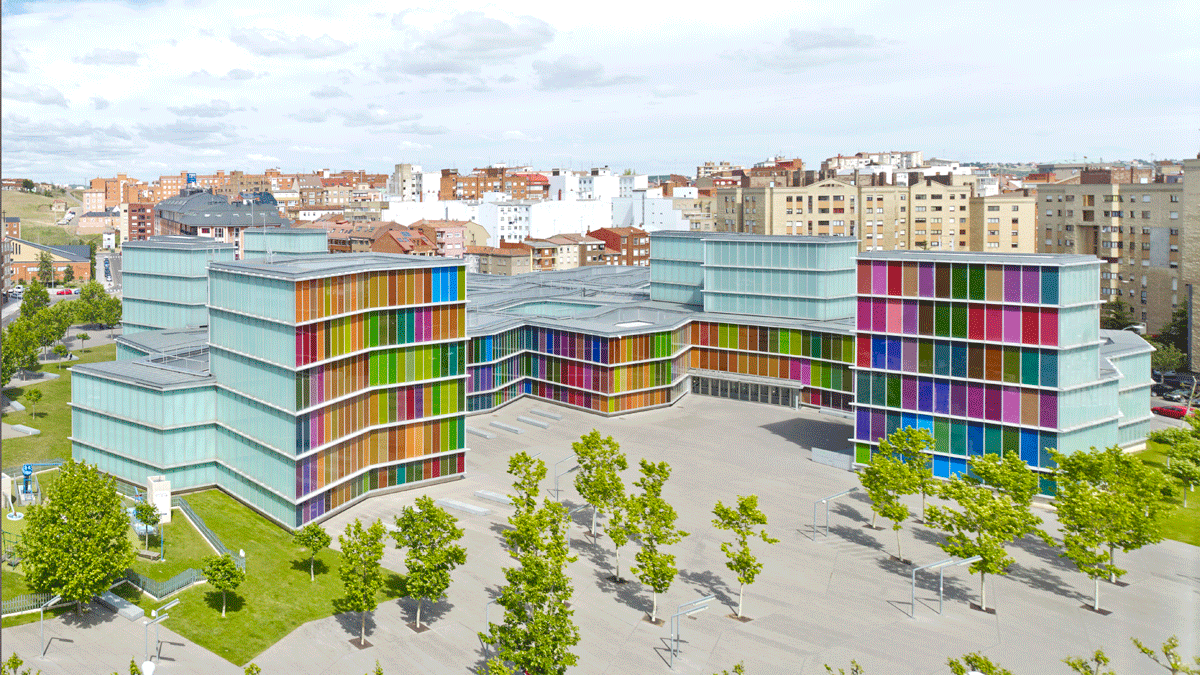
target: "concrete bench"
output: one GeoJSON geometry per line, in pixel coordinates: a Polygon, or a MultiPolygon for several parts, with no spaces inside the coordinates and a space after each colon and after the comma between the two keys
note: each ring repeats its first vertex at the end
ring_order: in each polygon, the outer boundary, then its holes
{"type": "Polygon", "coordinates": [[[474,493],[475,497],[511,506],[513,502],[512,502],[511,498],[506,495],[490,491],[480,490],[474,493]]]}
{"type": "Polygon", "coordinates": [[[549,429],[549,424],[543,421],[524,416],[518,416],[517,420],[526,424],[543,429],[549,429]]]}
{"type": "Polygon", "coordinates": [[[533,408],[529,410],[532,414],[558,421],[562,421],[563,416],[559,413],[533,408]]]}
{"type": "Polygon", "coordinates": [[[488,431],[468,426],[464,429],[466,429],[467,433],[480,437],[487,439],[492,439],[496,438],[496,435],[488,431]]]}
{"type": "Polygon", "coordinates": [[[522,434],[523,430],[519,428],[515,427],[497,421],[493,421],[488,424],[491,426],[497,428],[516,434],[522,434]]]}
{"type": "Polygon", "coordinates": [[[111,591],[107,591],[96,598],[100,603],[108,607],[123,617],[131,621],[144,618],[145,614],[144,610],[122,598],[111,591]]]}
{"type": "Polygon", "coordinates": [[[141,558],[147,559],[152,561],[156,561],[160,560],[161,556],[160,552],[148,550],[139,550],[137,555],[141,558]]]}
{"type": "Polygon", "coordinates": [[[436,505],[446,509],[452,509],[462,511],[474,515],[482,516],[490,514],[490,510],[486,508],[476,506],[455,500],[447,499],[439,499],[435,501],[436,505]]]}

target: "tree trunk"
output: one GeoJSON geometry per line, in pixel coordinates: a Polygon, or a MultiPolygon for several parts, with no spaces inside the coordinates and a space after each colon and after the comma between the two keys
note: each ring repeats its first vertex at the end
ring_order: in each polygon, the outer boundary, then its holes
{"type": "Polygon", "coordinates": [[[620,576],[620,559],[619,548],[615,548],[616,559],[614,581],[619,582],[621,577],[620,576]]]}
{"type": "Polygon", "coordinates": [[[656,615],[657,609],[657,591],[652,591],[653,595],[652,616],[652,623],[657,621],[656,615]]]}
{"type": "Polygon", "coordinates": [[[596,537],[597,519],[598,510],[593,506],[593,511],[591,531],[592,536],[594,541],[596,537]]]}
{"type": "Polygon", "coordinates": [[[923,487],[921,492],[922,498],[922,510],[921,519],[922,523],[926,523],[926,492],[923,487]]]}
{"type": "Polygon", "coordinates": [[[876,519],[878,514],[873,510],[872,515],[871,526],[873,530],[876,526],[876,519]]]}
{"type": "Polygon", "coordinates": [[[740,584],[739,591],[739,601],[737,613],[737,617],[740,619],[744,615],[742,614],[743,606],[744,593],[744,589],[745,583],[740,584]]]}
{"type": "Polygon", "coordinates": [[[422,602],[422,598],[418,598],[418,604],[416,618],[416,623],[418,630],[421,626],[421,616],[422,602]]]}
{"type": "Polygon", "coordinates": [[[1097,612],[1099,611],[1099,578],[1095,576],[1094,581],[1094,601],[1093,610],[1097,612]]]}
{"type": "Polygon", "coordinates": [[[901,551],[900,530],[896,530],[897,548],[897,558],[902,561],[903,559],[901,551]]]}
{"type": "Polygon", "coordinates": [[[981,609],[986,612],[987,608],[986,601],[986,596],[985,573],[981,571],[981,609]]]}
{"type": "Polygon", "coordinates": [[[226,614],[226,593],[223,589],[222,594],[222,618],[225,618],[226,614]]]}
{"type": "MultiPolygon", "coordinates": [[[[1114,563],[1115,547],[1114,545],[1110,544],[1109,549],[1109,563],[1110,565],[1114,563]]],[[[1116,575],[1114,571],[1110,571],[1110,583],[1116,584],[1116,575]]]]}
{"type": "Polygon", "coordinates": [[[365,642],[365,611],[360,612],[360,648],[365,642]]]}
{"type": "Polygon", "coordinates": [[[310,557],[310,582],[315,582],[315,573],[314,569],[315,561],[315,555],[310,557]]]}
{"type": "Polygon", "coordinates": [[[81,600],[77,600],[76,603],[77,603],[76,610],[77,615],[81,615],[82,613],[82,605],[81,600]]]}

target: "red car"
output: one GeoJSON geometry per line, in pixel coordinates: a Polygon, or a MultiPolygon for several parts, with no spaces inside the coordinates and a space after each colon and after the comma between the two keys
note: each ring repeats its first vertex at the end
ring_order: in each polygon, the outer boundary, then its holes
{"type": "MultiPolygon", "coordinates": [[[[1189,414],[1188,409],[1182,406],[1175,406],[1160,406],[1152,408],[1152,412],[1156,414],[1178,419],[1182,418],[1189,414]]],[[[1191,410],[1191,414],[1195,415],[1195,410],[1191,410]]]]}
{"type": "Polygon", "coordinates": [[[62,289],[58,291],[57,290],[56,295],[72,295],[73,291],[70,289],[62,289]]]}

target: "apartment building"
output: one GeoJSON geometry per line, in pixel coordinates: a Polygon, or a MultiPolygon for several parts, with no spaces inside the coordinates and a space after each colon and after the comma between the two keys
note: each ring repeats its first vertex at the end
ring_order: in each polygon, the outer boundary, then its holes
{"type": "Polygon", "coordinates": [[[1187,210],[1189,194],[1185,189],[1188,183],[1200,183],[1200,161],[1188,160],[1183,182],[1157,182],[1147,173],[1103,167],[1099,169],[1081,168],[1079,184],[1046,184],[1038,187],[1039,231],[1039,250],[1048,253],[1075,253],[1098,256],[1106,263],[1101,267],[1100,300],[1122,299],[1130,304],[1151,335],[1157,333],[1169,320],[1174,309],[1187,301],[1188,286],[1198,277],[1197,267],[1185,267],[1183,250],[1188,229],[1200,228],[1200,219],[1188,220],[1187,210]]]}
{"type": "Polygon", "coordinates": [[[238,257],[242,255],[241,233],[248,227],[282,227],[291,223],[280,217],[274,204],[231,202],[225,197],[195,187],[182,190],[178,195],[160,201],[155,207],[156,227],[162,235],[182,235],[211,237],[218,241],[234,244],[238,257]]]}
{"type": "Polygon", "coordinates": [[[744,169],[739,165],[734,165],[726,161],[715,162],[707,161],[702,165],[698,166],[696,170],[696,178],[698,179],[721,175],[726,175],[744,169]]]}
{"type": "Polygon", "coordinates": [[[621,228],[601,228],[588,232],[587,236],[604,241],[607,248],[620,252],[619,265],[636,266],[650,266],[650,243],[649,234],[643,229],[631,227],[621,228]]]}
{"type": "Polygon", "coordinates": [[[98,234],[110,228],[119,229],[121,219],[119,215],[109,211],[99,211],[97,212],[86,212],[79,216],[76,228],[76,233],[88,235],[93,234],[98,234]]]}
{"type": "Polygon", "coordinates": [[[436,248],[436,255],[444,257],[462,257],[465,249],[468,221],[442,220],[433,220],[423,219],[410,224],[410,228],[420,232],[436,248]]]}
{"type": "Polygon", "coordinates": [[[467,268],[478,273],[505,276],[513,276],[533,272],[532,248],[517,246],[518,247],[503,248],[484,246],[466,246],[464,258],[467,268]]]}
{"type": "Polygon", "coordinates": [[[1173,169],[1169,176],[1182,185],[1183,191],[1181,195],[1181,217],[1184,224],[1182,228],[1183,244],[1181,269],[1183,274],[1182,282],[1190,304],[1190,315],[1193,319],[1190,325],[1190,369],[1194,372],[1200,371],[1200,322],[1194,319],[1200,315],[1200,288],[1196,288],[1200,281],[1200,240],[1200,155],[1195,159],[1185,161],[1177,174],[1173,169]]]}
{"type": "Polygon", "coordinates": [[[773,235],[838,236],[854,237],[860,241],[860,250],[965,250],[969,248],[971,223],[970,203],[977,177],[956,175],[916,177],[907,185],[893,184],[886,176],[856,173],[848,176],[833,176],[823,172],[805,172],[798,186],[725,187],[716,189],[712,202],[712,215],[717,231],[773,235]]]}
{"type": "Polygon", "coordinates": [[[75,280],[82,283],[91,280],[90,265],[90,248],[85,245],[66,245],[52,246],[31,242],[15,237],[7,237],[5,241],[7,248],[5,259],[5,270],[9,284],[22,283],[28,284],[37,277],[42,253],[49,254],[52,262],[55,281],[62,280],[68,268],[71,268],[75,280]]]}
{"type": "Polygon", "coordinates": [[[105,211],[105,190],[101,189],[89,189],[83,191],[82,200],[82,209],[85,213],[105,211]]]}
{"type": "Polygon", "coordinates": [[[1037,239],[1037,215],[1036,190],[1024,189],[1016,191],[986,196],[971,197],[968,227],[959,228],[968,235],[967,246],[970,251],[1018,253],[1029,254],[1038,252],[1037,239]]]}
{"type": "Polygon", "coordinates": [[[457,169],[443,169],[441,173],[439,200],[465,200],[482,199],[486,193],[503,193],[510,199],[522,200],[528,198],[528,178],[526,174],[511,173],[507,167],[499,165],[479,169],[475,169],[472,174],[460,175],[457,169]]]}
{"type": "Polygon", "coordinates": [[[881,152],[862,152],[847,156],[839,155],[828,158],[821,163],[822,170],[863,170],[872,165],[882,165],[893,166],[899,170],[905,170],[925,165],[923,151],[883,151],[881,152]]]}

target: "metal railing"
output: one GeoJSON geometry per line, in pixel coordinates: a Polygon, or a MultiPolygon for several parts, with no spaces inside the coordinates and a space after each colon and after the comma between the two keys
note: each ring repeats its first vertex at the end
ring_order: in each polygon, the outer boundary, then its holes
{"type": "Polygon", "coordinates": [[[201,581],[206,579],[200,570],[189,568],[166,581],[160,582],[149,578],[131,569],[126,570],[123,577],[126,581],[159,600],[201,581]]]}
{"type": "Polygon", "coordinates": [[[230,556],[241,570],[245,571],[245,559],[236,551],[225,546],[221,540],[204,522],[183,497],[174,496],[172,500],[172,506],[178,507],[191,521],[206,540],[221,554],[230,556]]]}
{"type": "MultiPolygon", "coordinates": [[[[0,614],[6,615],[37,610],[39,609],[55,596],[51,593],[36,593],[32,594],[23,594],[2,602],[2,610],[0,614]]],[[[54,606],[62,606],[72,604],[68,600],[54,606]]]]}

